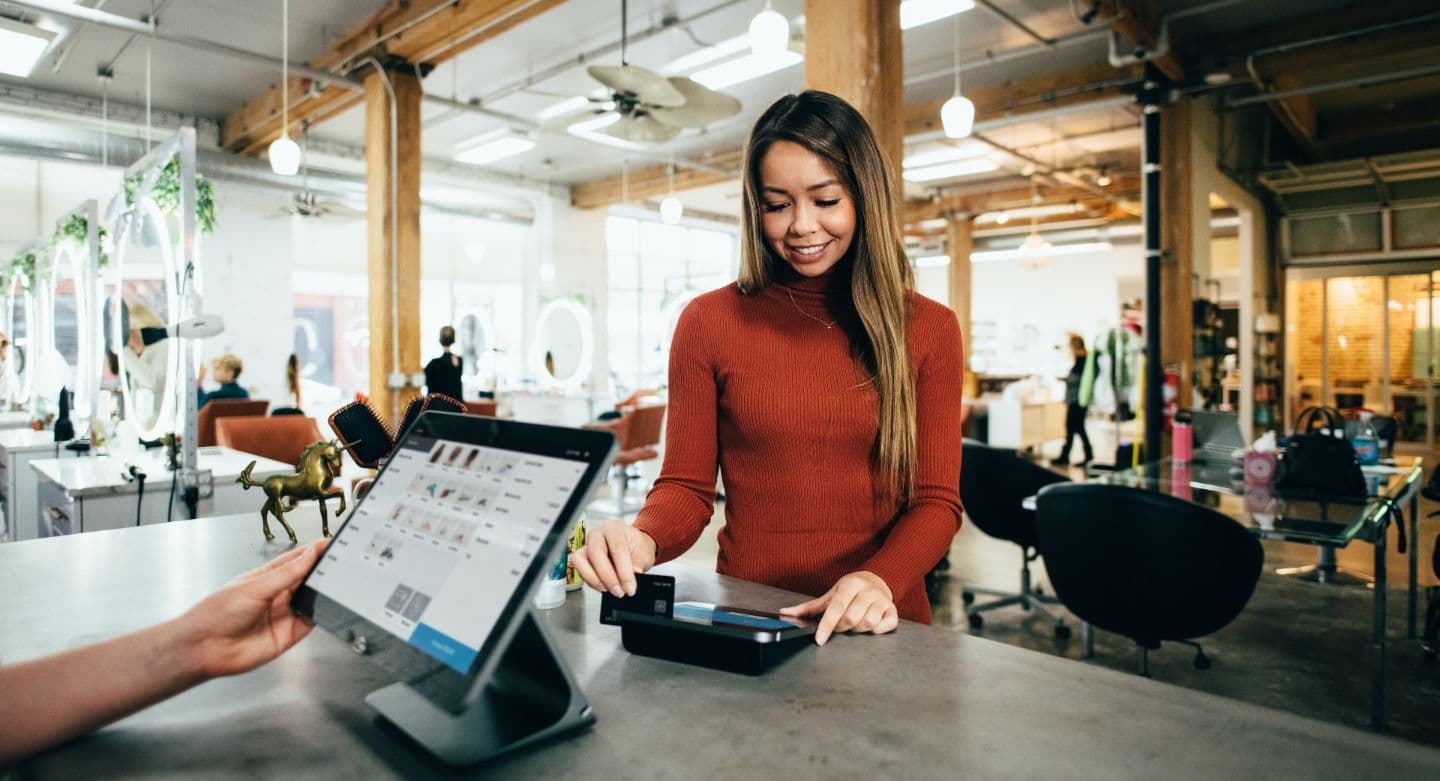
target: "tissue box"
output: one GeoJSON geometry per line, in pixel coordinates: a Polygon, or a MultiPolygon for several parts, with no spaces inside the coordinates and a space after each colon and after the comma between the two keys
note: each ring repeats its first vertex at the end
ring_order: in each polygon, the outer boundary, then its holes
{"type": "Polygon", "coordinates": [[[1273,481],[1275,476],[1277,463],[1277,455],[1275,451],[1258,451],[1250,450],[1245,452],[1243,461],[1244,481],[1247,486],[1269,486],[1273,481]]]}

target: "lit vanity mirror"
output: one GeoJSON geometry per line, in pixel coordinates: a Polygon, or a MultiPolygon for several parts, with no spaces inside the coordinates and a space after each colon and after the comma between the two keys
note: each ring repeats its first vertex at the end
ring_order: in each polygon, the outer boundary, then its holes
{"type": "Polygon", "coordinates": [[[33,386],[33,378],[29,368],[31,358],[35,317],[35,301],[26,279],[18,274],[11,278],[7,291],[4,319],[4,331],[9,339],[9,346],[0,353],[0,359],[4,364],[3,373],[0,373],[0,384],[3,388],[3,402],[8,406],[17,407],[29,404],[33,386]]]}
{"type": "Polygon", "coordinates": [[[130,212],[118,221],[115,246],[107,278],[105,307],[106,355],[122,397],[125,416],[141,439],[155,439],[175,429],[179,355],[177,342],[167,337],[163,328],[175,318],[179,309],[178,272],[175,248],[164,215],[150,198],[138,198],[130,212]]]}
{"type": "Polygon", "coordinates": [[[572,299],[555,299],[544,305],[539,312],[531,357],[531,370],[544,386],[569,390],[578,388],[588,378],[593,362],[593,316],[587,307],[572,299]]]}
{"type": "Polygon", "coordinates": [[[96,376],[94,361],[97,352],[93,339],[93,319],[90,313],[88,280],[90,272],[88,248],[63,240],[54,247],[48,281],[50,345],[53,350],[49,355],[55,377],[49,379],[54,386],[68,388],[72,394],[71,416],[82,419],[89,417],[96,376]]]}

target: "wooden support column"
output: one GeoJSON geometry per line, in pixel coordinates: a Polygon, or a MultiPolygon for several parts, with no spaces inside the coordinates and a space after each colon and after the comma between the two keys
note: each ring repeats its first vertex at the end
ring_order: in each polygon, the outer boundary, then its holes
{"type": "Polygon", "coordinates": [[[881,149],[888,155],[898,178],[903,155],[904,130],[902,34],[899,23],[899,0],[806,0],[806,87],[835,94],[852,104],[871,125],[881,149]]]}
{"type": "Polygon", "coordinates": [[[973,250],[973,218],[968,215],[954,215],[947,219],[946,246],[949,258],[948,275],[948,290],[950,306],[957,316],[964,339],[963,344],[968,349],[971,329],[972,273],[971,254],[973,250]]]}
{"type": "Polygon", "coordinates": [[[1164,106],[1160,112],[1161,156],[1161,212],[1163,216],[1161,243],[1164,253],[1161,269],[1161,367],[1178,366],[1180,371],[1178,402],[1181,409],[1190,407],[1193,364],[1192,319],[1195,212],[1191,191],[1196,186],[1192,150],[1192,103],[1190,98],[1180,98],[1172,104],[1164,106]]]}
{"type": "Polygon", "coordinates": [[[392,136],[391,99],[380,74],[371,68],[365,77],[366,163],[368,242],[370,400],[377,410],[397,421],[400,406],[419,394],[417,388],[389,389],[386,379],[397,370],[407,375],[421,371],[419,321],[421,261],[420,249],[421,83],[411,68],[400,70],[391,69],[386,72],[395,94],[395,122],[392,136]],[[392,232],[392,179],[395,184],[396,231],[392,232]],[[392,169],[392,140],[395,146],[398,165],[392,169]],[[398,334],[398,365],[394,346],[398,334]],[[392,257],[398,261],[392,272],[392,257]]]}

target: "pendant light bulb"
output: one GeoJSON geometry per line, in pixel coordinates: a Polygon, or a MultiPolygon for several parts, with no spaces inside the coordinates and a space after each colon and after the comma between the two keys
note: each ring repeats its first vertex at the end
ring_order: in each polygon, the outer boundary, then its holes
{"type": "Polygon", "coordinates": [[[276,175],[293,176],[298,172],[301,158],[301,151],[297,143],[289,137],[288,108],[288,0],[282,0],[282,135],[269,145],[268,155],[272,170],[276,175]]]}
{"type": "Polygon", "coordinates": [[[976,110],[972,101],[961,95],[957,94],[949,99],[942,105],[941,112],[942,125],[946,136],[953,139],[964,138],[970,136],[973,130],[976,110]]]}
{"type": "Polygon", "coordinates": [[[268,151],[269,160],[273,173],[284,176],[293,176],[298,172],[301,158],[301,151],[299,145],[285,133],[270,144],[268,151]]]}
{"type": "Polygon", "coordinates": [[[752,52],[755,57],[773,57],[787,51],[789,43],[789,22],[784,16],[773,10],[768,1],[766,7],[751,20],[748,36],[752,52]]]}
{"type": "Polygon", "coordinates": [[[675,225],[679,224],[683,215],[683,205],[681,201],[673,195],[669,195],[662,200],[659,207],[659,210],[662,222],[667,225],[675,225]]]}

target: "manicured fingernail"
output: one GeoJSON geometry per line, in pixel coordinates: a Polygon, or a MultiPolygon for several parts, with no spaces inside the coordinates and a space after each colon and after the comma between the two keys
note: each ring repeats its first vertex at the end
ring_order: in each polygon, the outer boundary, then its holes
{"type": "Polygon", "coordinates": [[[619,598],[623,598],[625,594],[624,590],[618,585],[616,585],[611,587],[610,592],[614,597],[619,598]]]}
{"type": "Polygon", "coordinates": [[[625,589],[626,596],[634,597],[636,591],[636,584],[628,584],[625,589]]]}

